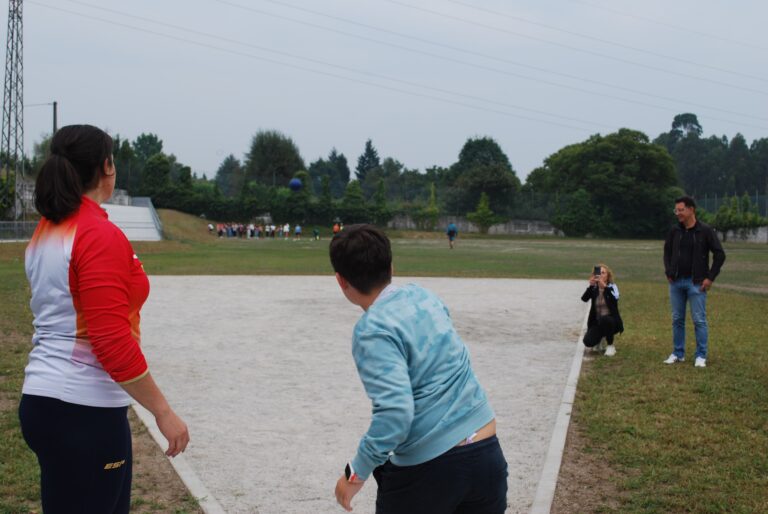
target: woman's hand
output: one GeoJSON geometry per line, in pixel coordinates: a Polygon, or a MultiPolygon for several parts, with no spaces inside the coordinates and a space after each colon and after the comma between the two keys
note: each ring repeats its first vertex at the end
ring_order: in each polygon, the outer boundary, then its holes
{"type": "Polygon", "coordinates": [[[606,275],[603,274],[598,277],[597,278],[597,282],[598,286],[601,290],[605,288],[607,285],[607,279],[606,275]]]}
{"type": "Polygon", "coordinates": [[[184,421],[171,410],[168,411],[156,417],[157,425],[164,437],[168,440],[169,446],[165,453],[168,457],[174,457],[185,450],[190,440],[188,429],[184,421]]]}
{"type": "Polygon", "coordinates": [[[589,285],[592,287],[596,285],[597,284],[597,280],[595,275],[590,275],[589,280],[589,285]]]}
{"type": "Polygon", "coordinates": [[[169,446],[165,453],[170,457],[174,457],[185,450],[190,439],[187,426],[181,418],[177,416],[154,381],[153,377],[148,372],[145,376],[133,382],[125,384],[120,384],[131,396],[154,415],[157,425],[164,437],[168,440],[169,446]]]}

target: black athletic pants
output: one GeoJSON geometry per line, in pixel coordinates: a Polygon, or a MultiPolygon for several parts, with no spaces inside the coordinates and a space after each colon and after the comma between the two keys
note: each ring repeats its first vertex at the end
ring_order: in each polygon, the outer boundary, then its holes
{"type": "Polygon", "coordinates": [[[374,470],[373,474],[378,486],[376,505],[376,514],[503,514],[507,506],[507,464],[497,438],[493,436],[475,443],[454,448],[434,459],[415,466],[397,466],[388,461],[374,470]]]}
{"type": "Polygon", "coordinates": [[[41,473],[41,493],[42,507],[45,514],[125,514],[129,513],[132,466],[131,435],[127,415],[127,407],[111,408],[91,407],[64,402],[57,399],[24,394],[19,407],[19,416],[24,439],[37,456],[41,473]]]}
{"type": "Polygon", "coordinates": [[[616,324],[614,319],[611,315],[599,317],[597,320],[591,327],[589,327],[584,337],[583,342],[586,347],[593,347],[597,345],[604,336],[609,345],[613,344],[616,324]]]}

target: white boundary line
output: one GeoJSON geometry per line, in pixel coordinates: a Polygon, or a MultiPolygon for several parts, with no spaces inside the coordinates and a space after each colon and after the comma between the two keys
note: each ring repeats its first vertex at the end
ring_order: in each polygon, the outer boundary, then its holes
{"type": "MultiPolygon", "coordinates": [[[[208,490],[189,464],[185,460],[183,455],[181,453],[169,461],[191,494],[195,497],[203,511],[207,514],[226,514],[226,512],[213,495],[208,490]]],[[[132,406],[138,417],[146,427],[161,450],[166,441],[157,427],[153,415],[139,404],[133,404],[132,406]]]]}
{"type": "Polygon", "coordinates": [[[581,342],[588,320],[589,309],[588,307],[577,343],[569,374],[563,394],[553,433],[533,503],[530,510],[530,514],[549,514],[554,498],[556,486],[563,455],[575,395],[584,353],[584,348],[581,342]]]}

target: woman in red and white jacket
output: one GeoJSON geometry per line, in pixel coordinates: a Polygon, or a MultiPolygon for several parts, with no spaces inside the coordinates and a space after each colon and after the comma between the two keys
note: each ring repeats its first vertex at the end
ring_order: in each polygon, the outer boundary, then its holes
{"type": "Polygon", "coordinates": [[[151,412],[168,443],[167,455],[172,457],[185,450],[190,438],[186,424],[173,411],[152,378],[140,346],[139,312],[149,293],[149,283],[142,266],[122,231],[108,220],[106,212],[98,205],[113,195],[116,171],[112,157],[113,141],[104,131],[89,125],[74,125],[61,128],[52,138],[49,156],[37,176],[35,204],[42,217],[26,250],[25,267],[31,290],[31,304],[35,329],[19,409],[22,432],[27,443],[37,455],[41,471],[41,500],[45,513],[128,513],[130,505],[132,446],[126,411],[132,397],[151,412]]]}

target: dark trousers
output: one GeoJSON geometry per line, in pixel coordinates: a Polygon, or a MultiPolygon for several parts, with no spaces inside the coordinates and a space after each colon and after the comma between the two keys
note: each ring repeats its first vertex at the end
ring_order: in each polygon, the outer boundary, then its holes
{"type": "Polygon", "coordinates": [[[589,327],[584,337],[583,342],[586,347],[593,347],[597,345],[603,337],[605,337],[608,345],[613,344],[614,339],[614,335],[616,332],[616,322],[612,316],[608,315],[597,318],[596,322],[589,327]]]}
{"type": "Polygon", "coordinates": [[[22,395],[19,412],[22,433],[26,442],[38,458],[41,474],[41,500],[44,514],[125,514],[129,513],[132,467],[132,455],[131,436],[127,415],[127,407],[111,408],[92,407],[68,403],[52,398],[30,395],[22,395]]]}
{"type": "Polygon", "coordinates": [[[434,459],[418,465],[404,467],[395,465],[388,461],[374,470],[373,474],[378,486],[376,505],[376,514],[502,514],[507,508],[507,464],[497,438],[493,436],[475,443],[454,448],[434,459]]]}

